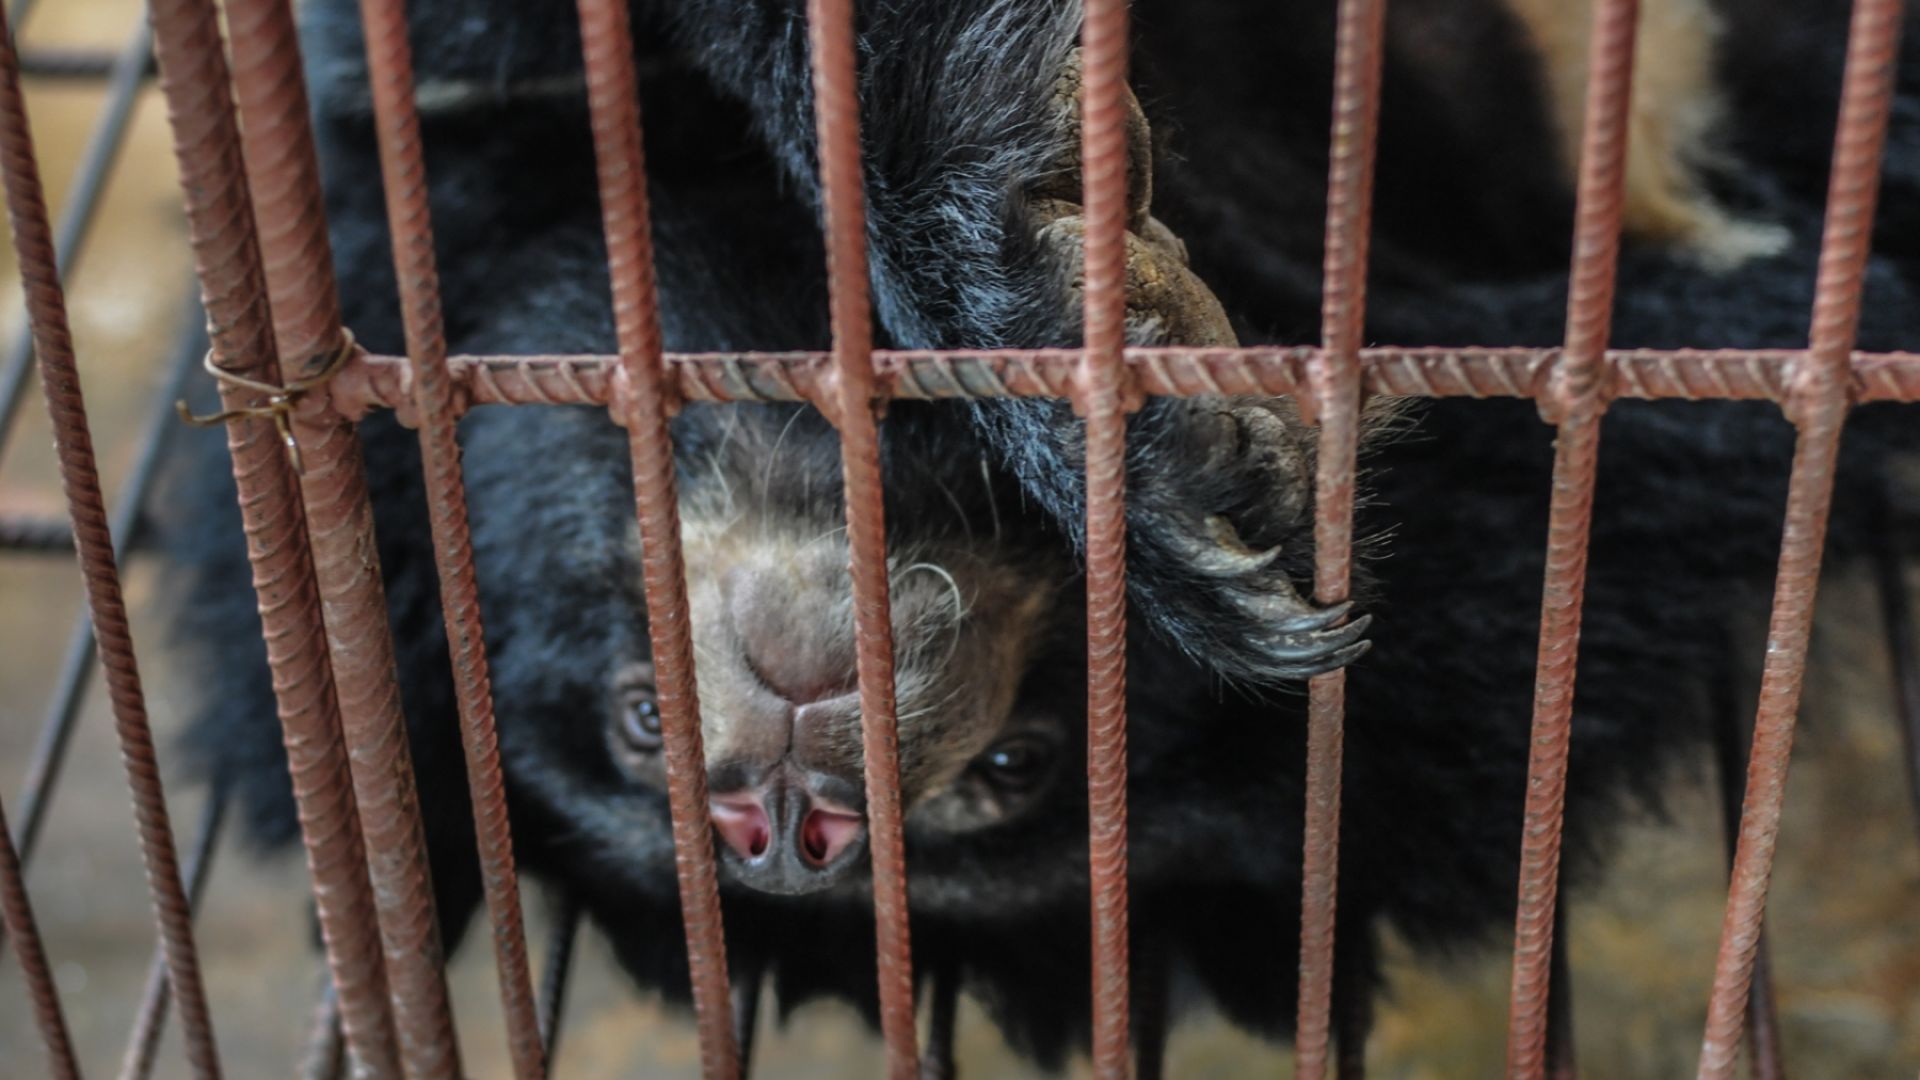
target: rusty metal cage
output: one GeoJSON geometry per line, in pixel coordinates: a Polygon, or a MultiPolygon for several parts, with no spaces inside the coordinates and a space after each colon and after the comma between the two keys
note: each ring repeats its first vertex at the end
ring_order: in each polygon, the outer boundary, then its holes
{"type": "MultiPolygon", "coordinates": [[[[54,426],[72,524],[7,520],[6,546],[73,546],[83,566],[93,636],[77,635],[12,830],[0,825],[0,904],[55,1075],[79,1075],[23,879],[96,646],[109,689],[163,948],[155,960],[128,1075],[145,1075],[171,998],[195,1074],[220,1073],[191,916],[220,808],[204,814],[184,865],[168,818],[117,570],[153,465],[152,436],[125,502],[110,513],[102,499],[61,289],[151,50],[167,104],[331,980],[317,1023],[314,1075],[332,1075],[345,1045],[369,1076],[460,1076],[355,420],[392,407],[419,428],[507,1037],[517,1077],[544,1075],[564,981],[565,947],[535,992],[502,788],[455,420],[473,404],[587,404],[607,409],[630,438],[677,862],[704,1071],[739,1073],[703,769],[668,420],[681,401],[805,400],[840,430],[852,560],[883,1027],[889,1076],[918,1075],[876,407],[890,398],[1069,397],[1087,422],[1087,711],[1095,1074],[1130,1073],[1125,672],[1125,416],[1143,395],[1292,394],[1319,428],[1315,600],[1346,599],[1350,575],[1358,418],[1363,394],[1537,398],[1558,431],[1515,934],[1508,1071],[1528,1077],[1571,1068],[1548,1006],[1564,1005],[1556,903],[1567,753],[1599,425],[1614,398],[1761,399],[1778,403],[1799,429],[1758,708],[1698,1075],[1730,1077],[1752,1015],[1765,1018],[1762,926],[1840,434],[1849,406],[1920,399],[1920,355],[1854,350],[1903,0],[1854,0],[1812,330],[1808,348],[1790,351],[1610,351],[1636,0],[1597,0],[1579,173],[1566,343],[1558,349],[1367,348],[1361,345],[1385,0],[1340,0],[1320,345],[1230,349],[1124,348],[1125,0],[1084,0],[1085,347],[1027,352],[877,352],[871,340],[852,0],[811,0],[808,6],[834,345],[829,353],[663,355],[625,0],[578,0],[619,350],[616,356],[448,356],[439,298],[403,0],[362,0],[407,357],[368,355],[341,323],[290,0],[160,0],[119,55],[17,53],[0,26],[0,156],[31,324],[0,370],[0,427],[35,356],[54,426]],[[49,224],[20,79],[25,74],[110,79],[110,102],[58,229],[49,224]]],[[[1298,1076],[1359,1070],[1357,1044],[1333,1006],[1344,672],[1311,681],[1300,966],[1298,1076]]],[[[1916,645],[1898,590],[1887,591],[1911,723],[1916,645]]]]}

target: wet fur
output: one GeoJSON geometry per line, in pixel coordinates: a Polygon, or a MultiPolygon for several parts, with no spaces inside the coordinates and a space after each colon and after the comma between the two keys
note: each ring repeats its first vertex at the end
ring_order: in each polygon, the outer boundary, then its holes
{"type": "MultiPolygon", "coordinates": [[[[1552,438],[1524,400],[1416,404],[1408,431],[1373,446],[1360,528],[1376,646],[1349,678],[1341,905],[1343,939],[1363,943],[1382,924],[1434,949],[1501,935],[1511,919],[1552,438]]],[[[1227,513],[1251,547],[1281,546],[1280,573],[1302,581],[1310,564],[1310,499],[1258,456],[1222,454],[1216,405],[1156,400],[1132,421],[1129,466],[1133,623],[1130,815],[1136,931],[1171,953],[1183,999],[1205,998],[1251,1029],[1284,1037],[1293,1021],[1304,732],[1299,695],[1248,681],[1247,626],[1228,589],[1194,576],[1177,533],[1191,506],[1227,513]]],[[[520,860],[536,876],[578,891],[638,981],[684,1000],[685,978],[662,796],[613,775],[601,737],[607,668],[645,648],[622,434],[590,410],[480,409],[463,423],[479,571],[520,860]],[[589,839],[610,828],[630,838],[617,850],[589,839]]],[[[1648,795],[1704,734],[1704,677],[1726,661],[1726,623],[1766,608],[1792,434],[1772,405],[1620,402],[1605,426],[1570,774],[1569,874],[1589,876],[1622,804],[1648,795]]],[[[1059,152],[1041,97],[1075,27],[1053,0],[966,0],[944,5],[863,5],[865,122],[879,336],[898,346],[1070,344],[1076,337],[1072,305],[1006,193],[1043,180],[1059,152]]],[[[1413,344],[1553,344],[1562,335],[1571,202],[1553,116],[1524,24],[1493,4],[1405,0],[1390,31],[1367,340],[1413,344]]],[[[671,349],[819,348],[827,343],[801,4],[687,0],[663,16],[640,7],[649,157],[666,337],[671,349]]],[[[561,88],[578,67],[570,3],[415,0],[422,77],[454,89],[426,129],[450,338],[458,352],[606,351],[613,340],[583,107],[561,88]]],[[[1156,205],[1250,343],[1316,340],[1332,4],[1136,3],[1135,84],[1156,127],[1156,205]]],[[[1631,242],[1623,256],[1614,343],[1626,347],[1804,345],[1845,12],[1836,1],[1751,0],[1725,12],[1726,139],[1750,170],[1714,180],[1716,198],[1786,229],[1787,250],[1714,275],[1658,243],[1631,242]]],[[[1051,1064],[1086,1038],[1085,796],[1071,767],[1017,831],[910,833],[916,968],[957,967],[1015,1044],[1051,1064]]],[[[1081,506],[1075,430],[1061,404],[1022,401],[892,408],[886,421],[889,530],[903,547],[928,540],[917,523],[998,520],[987,556],[1060,569],[1066,581],[1024,695],[1078,723],[1083,673],[1072,569],[1081,506]],[[984,500],[955,515],[951,492],[984,500]]],[[[479,896],[413,436],[382,415],[363,425],[444,927],[455,940],[479,896]]],[[[195,721],[195,760],[241,793],[254,837],[281,846],[297,836],[229,490],[209,463],[182,502],[208,508],[179,546],[198,583],[181,632],[204,643],[213,694],[195,721]]],[[[402,348],[350,5],[314,5],[310,38],[349,324],[372,349],[402,348]]],[[[769,970],[784,1006],[830,994],[874,1014],[871,927],[857,891],[805,902],[728,891],[729,960],[769,970]]],[[[1911,348],[1920,340],[1920,57],[1907,45],[1860,347],[1911,348]]],[[[717,491],[712,456],[747,431],[779,441],[763,491],[804,493],[796,514],[825,521],[838,512],[838,445],[819,419],[778,406],[690,409],[675,423],[685,496],[694,507],[717,491]]],[[[1884,455],[1915,444],[1912,409],[1860,408],[1845,443],[1828,565],[1860,553],[1884,455]]]]}

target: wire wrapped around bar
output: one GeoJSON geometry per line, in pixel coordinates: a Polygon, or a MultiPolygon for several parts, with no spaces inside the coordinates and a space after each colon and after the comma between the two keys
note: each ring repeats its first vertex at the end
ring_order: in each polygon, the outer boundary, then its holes
{"type": "MultiPolygon", "coordinates": [[[[258,422],[227,425],[239,506],[321,934],[339,1000],[342,1028],[357,1061],[373,1077],[398,1077],[401,1053],[381,936],[390,906],[422,893],[427,870],[422,849],[396,840],[410,825],[394,788],[410,784],[384,596],[381,591],[356,440],[336,438],[342,421],[324,415],[319,394],[311,396],[294,427],[310,472],[296,479],[281,448],[258,422]],[[357,754],[349,758],[345,736],[353,731],[357,754]],[[311,507],[302,501],[303,486],[312,490],[311,507]]],[[[238,86],[228,75],[218,10],[210,0],[150,0],[151,21],[208,331],[222,366],[277,385],[281,375],[278,352],[235,105],[273,97],[273,82],[297,82],[298,62],[290,40],[248,41],[235,56],[248,62],[238,86]]],[[[437,958],[407,951],[404,942],[393,956],[399,1013],[417,1019],[435,998],[420,986],[440,978],[437,958]]],[[[427,1073],[449,1028],[415,1019],[408,1049],[427,1073]]],[[[256,149],[308,120],[303,108],[247,124],[256,149]]],[[[282,253],[289,268],[326,253],[310,247],[282,253]]],[[[265,205],[305,194],[297,187],[268,192],[265,205]]],[[[227,390],[230,407],[252,404],[227,390]]]]}
{"type": "Polygon", "coordinates": [[[220,367],[211,348],[206,354],[202,365],[205,371],[217,380],[262,396],[264,400],[257,404],[227,409],[207,415],[195,415],[184,400],[175,402],[175,410],[183,422],[200,427],[220,426],[240,419],[264,419],[272,423],[296,474],[305,474],[304,460],[293,430],[292,418],[295,407],[306,394],[326,384],[359,349],[351,334],[343,329],[341,342],[332,355],[316,372],[281,386],[255,380],[220,367]]]}

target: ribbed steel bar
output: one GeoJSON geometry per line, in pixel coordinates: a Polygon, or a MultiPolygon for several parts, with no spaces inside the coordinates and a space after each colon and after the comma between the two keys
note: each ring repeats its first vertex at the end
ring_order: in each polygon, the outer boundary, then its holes
{"type": "Polygon", "coordinates": [[[111,701],[148,880],[174,992],[179,1001],[188,1056],[197,1075],[216,1078],[221,1073],[195,947],[190,908],[182,884],[169,815],[154,749],[73,349],[64,296],[9,27],[0,18],[0,171],[4,171],[7,205],[46,402],[84,579],[86,596],[111,701]]]}
{"type": "MultiPolygon", "coordinates": [[[[143,1080],[151,1074],[162,1037],[171,997],[163,951],[155,950],[120,1072],[121,1080],[143,1080]]],[[[216,788],[204,804],[185,867],[189,905],[196,913],[201,904],[221,830],[226,800],[224,790],[216,788]]]]}
{"type": "MultiPolygon", "coordinates": [[[[54,694],[29,759],[19,801],[21,812],[14,839],[22,865],[30,865],[92,673],[96,646],[89,619],[84,614],[75,620],[55,682],[54,694]]],[[[177,423],[172,405],[206,347],[205,333],[197,325],[200,308],[197,296],[192,296],[182,317],[189,327],[160,393],[155,399],[139,435],[137,456],[109,520],[116,560],[125,559],[134,543],[162,460],[169,429],[177,423]]],[[[71,526],[66,529],[70,544],[71,526]]]]}
{"type": "MultiPolygon", "coordinates": [[[[1359,355],[1365,321],[1366,284],[1386,7],[1385,0],[1341,0],[1337,13],[1326,235],[1323,270],[1322,349],[1308,362],[1306,394],[1300,396],[1320,428],[1315,484],[1315,600],[1322,604],[1344,603],[1349,594],[1359,407],[1362,389],[1359,355]]],[[[1307,1080],[1320,1080],[1328,1070],[1336,958],[1335,939],[1346,673],[1343,669],[1313,677],[1309,689],[1296,1042],[1296,1075],[1307,1080]]]]}
{"type": "MultiPolygon", "coordinates": [[[[362,0],[361,6],[385,193],[411,373],[441,601],[451,652],[484,876],[516,1074],[524,1080],[545,1074],[527,959],[501,771],[456,424],[455,388],[448,369],[424,163],[404,0],[362,0]]],[[[420,906],[416,947],[438,951],[429,895],[420,906]]],[[[445,1067],[457,1070],[457,1058],[449,1038],[445,1067]]],[[[434,1010],[444,1014],[444,996],[434,1010]]]]}
{"type": "Polygon", "coordinates": [[[663,734],[681,910],[705,1075],[734,1076],[742,1070],[733,1027],[724,936],[709,815],[705,763],[675,482],[675,465],[668,423],[678,404],[665,372],[658,312],[634,55],[626,0],[579,0],[603,221],[621,365],[614,375],[613,417],[628,430],[650,636],[663,734]]]}
{"type": "MultiPolygon", "coordinates": [[[[264,634],[323,940],[341,1003],[342,1026],[362,1068],[372,1077],[399,1077],[401,1065],[376,914],[382,903],[425,893],[426,866],[422,850],[394,840],[392,801],[363,800],[354,790],[361,775],[374,793],[410,782],[389,659],[383,672],[375,661],[386,632],[385,609],[360,611],[358,627],[325,626],[316,570],[308,542],[308,523],[293,470],[270,422],[250,418],[228,424],[228,438],[264,634]],[[372,844],[380,856],[371,875],[356,804],[371,801],[390,825],[372,844]],[[343,741],[341,691],[363,760],[355,769],[343,741]],[[335,686],[335,660],[355,683],[335,686]],[[401,755],[379,753],[397,739],[401,755]],[[367,729],[384,729],[384,743],[367,729]]],[[[211,0],[154,0],[150,5],[162,89],[167,99],[189,228],[218,369],[260,382],[278,384],[281,376],[217,11],[211,0]]],[[[416,992],[419,975],[439,981],[438,957],[401,954],[402,965],[413,978],[398,985],[400,1004],[417,1012],[427,995],[416,992]]],[[[229,409],[256,407],[255,393],[221,378],[222,403],[229,409]]],[[[341,528],[338,518],[315,523],[322,534],[341,528]]],[[[416,1051],[432,1061],[434,1039],[416,1051]]],[[[308,425],[296,422],[294,431],[307,443],[308,425]]]]}
{"type": "MultiPolygon", "coordinates": [[[[1542,391],[1560,348],[1366,348],[1359,351],[1363,393],[1414,397],[1529,398],[1542,391]]],[[[1076,349],[990,352],[874,351],[875,381],[898,399],[940,399],[1018,396],[1068,397],[1082,353],[1076,349]]],[[[1607,399],[1784,400],[1788,370],[1805,350],[1610,350],[1605,358],[1607,399]]],[[[1302,372],[1322,351],[1313,347],[1220,349],[1176,348],[1126,349],[1131,382],[1147,395],[1293,395],[1307,383],[1302,372]]],[[[615,355],[451,356],[453,376],[470,404],[609,404],[615,355]]],[[[817,399],[832,360],[826,352],[666,354],[669,385],[686,401],[804,401],[817,399]]],[[[370,354],[351,363],[330,384],[335,404],[351,417],[405,401],[404,359],[370,354]]],[[[1920,401],[1920,353],[1855,353],[1851,373],[1856,401],[1920,401]]]]}
{"type": "Polygon", "coordinates": [[[59,1080],[79,1080],[80,1072],[55,984],[25,886],[23,868],[17,856],[6,824],[4,810],[0,808],[0,919],[7,930],[20,964],[47,1056],[48,1075],[59,1080]]]}
{"type": "Polygon", "coordinates": [[[918,1072],[901,796],[899,791],[895,688],[883,501],[877,426],[877,394],[871,361],[872,337],[852,0],[808,0],[807,11],[822,203],[824,207],[833,349],[830,381],[819,403],[840,431],[853,593],[865,780],[876,926],[878,992],[889,1074],[896,1080],[911,1080],[918,1072]]]}
{"type": "MultiPolygon", "coordinates": [[[[113,63],[105,101],[82,153],[54,235],[58,272],[63,283],[78,258],[96,214],[108,178],[121,149],[151,60],[152,37],[148,23],[141,19],[113,63]]],[[[0,370],[0,457],[4,456],[5,446],[34,357],[32,331],[29,323],[12,334],[0,370]]]]}
{"type": "MultiPolygon", "coordinates": [[[[1740,826],[1747,750],[1750,734],[1739,694],[1739,672],[1730,652],[1727,661],[1721,664],[1712,697],[1715,770],[1721,805],[1726,860],[1730,871],[1740,826]]],[[[1752,1080],[1783,1080],[1784,1064],[1767,941],[1764,930],[1756,948],[1755,966],[1748,1008],[1749,1069],[1752,1080]]]]}
{"type": "Polygon", "coordinates": [[[1083,359],[1072,386],[1075,408],[1085,420],[1087,663],[1087,767],[1092,937],[1092,1064],[1095,1077],[1120,1080],[1129,1074],[1130,1048],[1127,811],[1125,496],[1127,412],[1138,405],[1122,357],[1125,340],[1126,279],[1128,6],[1125,0],[1085,0],[1081,42],[1081,148],[1085,217],[1083,359]]]}
{"type": "Polygon", "coordinates": [[[1904,0],[1856,0],[1851,23],[1813,313],[1809,355],[1793,367],[1787,410],[1799,430],[1787,500],[1786,518],[1739,834],[1699,1065],[1700,1077],[1725,1080],[1735,1069],[1761,930],[1804,671],[1841,431],[1849,404],[1848,362],[1855,343],[1891,101],[1904,0]]]}
{"type": "Polygon", "coordinates": [[[1510,1078],[1542,1078],[1546,1071],[1562,831],[1579,640],[1604,396],[1604,356],[1610,331],[1624,193],[1638,0],[1597,0],[1587,62],[1588,80],[1576,195],[1576,212],[1565,347],[1540,401],[1542,416],[1557,425],[1524,815],[1522,827],[1507,1057],[1510,1078]]]}

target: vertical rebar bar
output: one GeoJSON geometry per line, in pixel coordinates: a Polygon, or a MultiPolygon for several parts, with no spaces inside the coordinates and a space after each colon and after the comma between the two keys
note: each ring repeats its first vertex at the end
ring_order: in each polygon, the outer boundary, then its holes
{"type": "MultiPolygon", "coordinates": [[[[163,1033],[171,997],[163,950],[155,950],[120,1070],[121,1080],[142,1080],[151,1074],[163,1033]]],[[[185,869],[189,905],[196,913],[201,903],[221,830],[226,800],[225,788],[214,788],[203,807],[185,869]]]]}
{"type": "Polygon", "coordinates": [[[852,0],[808,0],[808,29],[828,267],[833,366],[829,400],[819,402],[840,431],[854,607],[865,780],[875,910],[881,1026],[887,1049],[888,1073],[896,1080],[912,1080],[918,1071],[901,797],[899,787],[895,689],[882,484],[880,471],[858,102],[852,0]]]}
{"type": "MultiPolygon", "coordinates": [[[[411,790],[384,607],[350,613],[356,622],[326,626],[317,578],[352,568],[315,564],[308,545],[308,522],[293,472],[270,423],[248,419],[228,424],[228,438],[268,655],[319,919],[347,1040],[361,1068],[375,1077],[399,1077],[401,1059],[381,942],[382,907],[427,893],[424,850],[393,839],[420,828],[410,801],[396,814],[395,786],[411,790]],[[362,777],[383,813],[378,859],[369,861],[357,808],[362,777]],[[355,723],[360,767],[355,769],[343,738],[343,719],[355,723]],[[351,676],[336,687],[334,662],[351,676]]],[[[279,383],[280,371],[216,7],[210,0],[153,0],[150,7],[162,89],[166,96],[194,253],[216,362],[222,370],[260,382],[279,383]]],[[[402,1011],[432,1010],[433,995],[418,988],[441,979],[438,957],[408,952],[395,957],[402,1011]]],[[[317,507],[316,533],[334,535],[359,506],[317,507]]],[[[410,1058],[432,1065],[436,1041],[452,1042],[448,1029],[409,1042],[410,1058]]],[[[221,379],[221,396],[228,409],[256,406],[253,393],[221,379]]],[[[370,544],[354,557],[366,561],[370,544]]]]}
{"type": "MultiPolygon", "coordinates": [[[[102,110],[88,138],[63,207],[54,238],[58,272],[63,282],[75,265],[95,217],[109,175],[121,149],[151,61],[152,39],[149,24],[142,18],[115,59],[102,110]]],[[[33,359],[31,324],[22,326],[9,340],[4,362],[0,364],[0,458],[4,458],[5,448],[33,359]]]]}
{"type": "MultiPolygon", "coordinates": [[[[266,273],[281,356],[308,360],[301,373],[313,371],[343,345],[319,177],[291,9],[285,0],[236,0],[228,5],[236,91],[246,131],[247,161],[254,187],[266,273]]],[[[508,824],[458,464],[445,381],[416,370],[415,394],[421,405],[423,455],[428,473],[432,528],[456,683],[474,819],[508,1038],[517,1077],[532,1080],[544,1071],[508,824]]],[[[342,562],[347,553],[372,551],[372,524],[359,445],[350,426],[332,409],[309,409],[302,441],[323,451],[327,467],[309,466],[301,480],[310,516],[316,507],[338,508],[344,527],[336,531],[312,530],[316,565],[341,569],[322,578],[322,597],[330,626],[386,609],[376,561],[368,558],[342,562]]],[[[423,943],[436,935],[431,914],[411,899],[404,925],[410,941],[423,943]]],[[[367,656],[369,671],[393,671],[390,637],[372,633],[367,656]]],[[[398,712],[386,680],[376,680],[385,710],[398,712]]],[[[417,228],[427,229],[423,201],[417,228]]],[[[412,349],[418,366],[433,363],[412,349]]]]}
{"type": "Polygon", "coordinates": [[[44,391],[91,615],[133,803],[146,873],[165,949],[169,978],[179,1004],[188,1056],[197,1076],[219,1077],[220,1067],[194,941],[190,907],[183,886],[120,584],[110,527],[99,482],[82,391],[78,377],[63,292],[9,26],[0,15],[0,168],[4,173],[8,210],[44,391]]]}
{"type": "Polygon", "coordinates": [[[579,0],[599,186],[620,358],[612,414],[628,430],[650,638],[662,724],[681,909],[705,1074],[731,1076],[742,1069],[729,1006],[728,969],[709,814],[705,764],[674,474],[675,466],[668,422],[678,403],[664,372],[633,48],[626,0],[579,0]]]}
{"type": "Polygon", "coordinates": [[[1543,416],[1557,425],[1520,862],[1507,1058],[1508,1076],[1534,1078],[1545,1073],[1565,793],[1580,630],[1604,396],[1605,350],[1610,331],[1622,213],[1638,0],[1597,0],[1587,60],[1588,79],[1576,195],[1576,212],[1565,347],[1539,400],[1543,416]]]}
{"type": "Polygon", "coordinates": [[[0,808],[0,914],[19,962],[48,1058],[49,1075],[59,1080],[79,1080],[80,1072],[53,977],[25,887],[22,866],[17,857],[6,822],[4,810],[0,808]]]}
{"type": "Polygon", "coordinates": [[[1849,369],[1861,305],[1897,58],[1904,0],[1856,0],[1852,14],[1808,352],[1790,374],[1788,412],[1798,430],[1787,499],[1786,517],[1739,834],[1699,1064],[1700,1077],[1725,1080],[1735,1068],[1761,929],[1806,659],[1841,432],[1849,404],[1849,369]]]}
{"type": "MultiPolygon", "coordinates": [[[[435,556],[459,702],[484,873],[516,1071],[524,1079],[545,1074],[527,962],[500,765],[456,425],[459,408],[448,367],[420,127],[414,97],[412,62],[404,0],[362,0],[361,6],[387,208],[413,384],[412,401],[418,415],[435,556]]],[[[430,917],[421,924],[423,934],[434,931],[430,917]]]]}
{"type": "MultiPolygon", "coordinates": [[[[19,800],[20,814],[14,840],[23,866],[31,864],[45,818],[65,762],[66,753],[89,682],[96,648],[89,621],[84,613],[75,620],[54,684],[54,693],[29,758],[19,800]]],[[[178,422],[172,405],[207,346],[204,331],[198,324],[200,308],[197,294],[190,297],[183,319],[189,326],[160,391],[140,431],[136,461],[126,479],[109,521],[116,559],[125,559],[133,545],[159,470],[168,430],[178,422]]]]}
{"type": "MultiPolygon", "coordinates": [[[[1309,412],[1320,426],[1315,493],[1315,600],[1322,604],[1344,603],[1350,590],[1352,523],[1361,390],[1358,357],[1365,321],[1366,284],[1385,19],[1385,0],[1343,0],[1338,7],[1322,306],[1323,354],[1310,366],[1309,412]]],[[[1310,679],[1295,1074],[1305,1080],[1319,1080],[1327,1073],[1335,963],[1338,857],[1346,674],[1343,668],[1310,679]]]]}
{"type": "MultiPolygon", "coordinates": [[[[1746,765],[1746,749],[1750,737],[1739,696],[1739,670],[1730,651],[1717,674],[1712,703],[1716,779],[1721,802],[1725,855],[1730,872],[1739,831],[1746,765]]],[[[1751,1080],[1783,1080],[1784,1059],[1771,976],[1769,951],[1764,926],[1757,947],[1748,1011],[1751,1080]]]]}
{"type": "Polygon", "coordinates": [[[1124,364],[1126,287],[1128,6],[1125,0],[1085,0],[1081,42],[1081,154],[1084,190],[1084,357],[1073,384],[1074,405],[1085,421],[1087,659],[1087,766],[1092,936],[1092,1064],[1096,1077],[1119,1080],[1129,1074],[1130,1044],[1127,811],[1125,493],[1127,414],[1135,403],[1124,364]]]}

